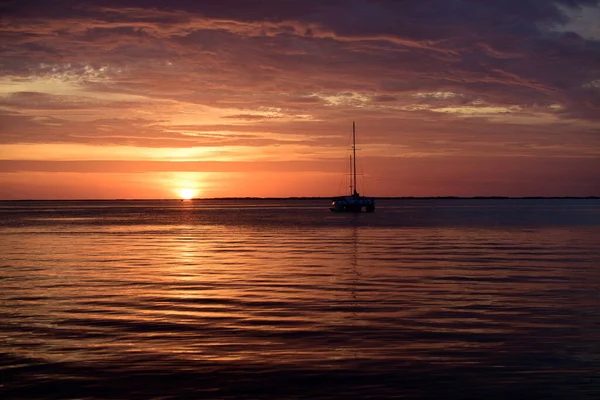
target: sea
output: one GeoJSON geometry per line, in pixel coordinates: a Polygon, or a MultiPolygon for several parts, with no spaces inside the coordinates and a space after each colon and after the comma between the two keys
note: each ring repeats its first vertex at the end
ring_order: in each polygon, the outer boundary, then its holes
{"type": "Polygon", "coordinates": [[[227,200],[61,201],[0,201],[0,397],[6,399],[528,399],[600,399],[600,199],[381,199],[374,213],[331,213],[329,199],[231,199],[227,200]]]}

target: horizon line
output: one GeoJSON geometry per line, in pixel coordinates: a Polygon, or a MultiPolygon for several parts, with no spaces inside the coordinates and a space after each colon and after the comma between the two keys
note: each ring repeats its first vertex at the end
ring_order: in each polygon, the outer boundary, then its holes
{"type": "MultiPolygon", "coordinates": [[[[185,199],[177,198],[121,198],[103,199],[99,198],[59,199],[0,199],[0,202],[23,201],[192,201],[215,200],[327,200],[337,196],[300,196],[278,197],[242,196],[234,197],[212,197],[185,199]]],[[[368,196],[372,198],[383,200],[400,200],[405,199],[409,200],[430,199],[525,199],[600,199],[600,196],[589,196],[380,196],[382,197],[368,196]]]]}

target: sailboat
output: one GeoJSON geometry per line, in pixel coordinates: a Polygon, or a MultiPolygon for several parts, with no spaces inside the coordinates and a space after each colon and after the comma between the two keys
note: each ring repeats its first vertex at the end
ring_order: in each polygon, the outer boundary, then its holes
{"type": "Polygon", "coordinates": [[[355,122],[353,122],[352,137],[352,154],[350,158],[351,179],[350,194],[345,196],[334,197],[332,200],[332,204],[330,210],[334,212],[362,212],[363,208],[368,212],[373,212],[375,209],[375,200],[372,198],[360,196],[357,190],[356,155],[356,135],[355,122]]]}

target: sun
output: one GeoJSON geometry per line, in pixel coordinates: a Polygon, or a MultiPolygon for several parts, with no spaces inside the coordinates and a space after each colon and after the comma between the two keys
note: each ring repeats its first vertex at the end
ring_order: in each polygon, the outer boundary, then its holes
{"type": "Polygon", "coordinates": [[[196,192],[196,190],[189,188],[182,188],[177,190],[181,198],[185,200],[187,200],[191,199],[195,196],[196,192]]]}

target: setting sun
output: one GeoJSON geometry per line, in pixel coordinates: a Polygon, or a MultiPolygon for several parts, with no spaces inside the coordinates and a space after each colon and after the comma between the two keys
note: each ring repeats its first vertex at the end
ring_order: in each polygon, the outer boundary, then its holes
{"type": "Polygon", "coordinates": [[[192,199],[196,193],[196,190],[189,188],[181,188],[183,189],[178,189],[178,192],[181,198],[187,200],[192,199]]]}

